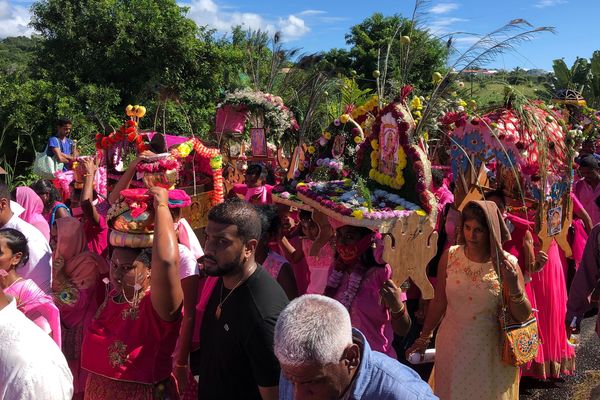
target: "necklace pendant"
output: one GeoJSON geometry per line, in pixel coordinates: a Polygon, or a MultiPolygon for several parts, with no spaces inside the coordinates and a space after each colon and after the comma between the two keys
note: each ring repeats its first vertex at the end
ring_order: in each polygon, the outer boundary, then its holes
{"type": "Polygon", "coordinates": [[[219,320],[221,315],[221,312],[222,310],[220,305],[218,305],[215,312],[215,316],[217,320],[219,320]]]}

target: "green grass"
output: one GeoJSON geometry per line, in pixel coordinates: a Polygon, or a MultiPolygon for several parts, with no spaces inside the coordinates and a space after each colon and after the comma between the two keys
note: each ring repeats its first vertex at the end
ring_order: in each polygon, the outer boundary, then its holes
{"type": "MultiPolygon", "coordinates": [[[[506,84],[498,83],[487,83],[482,86],[479,83],[475,82],[473,84],[472,97],[476,100],[478,105],[485,106],[492,104],[497,104],[503,102],[506,84]]],[[[539,98],[538,91],[543,91],[544,89],[543,85],[532,83],[527,83],[523,84],[511,85],[528,98],[535,99],[539,98]]],[[[465,82],[465,87],[463,93],[464,97],[471,98],[471,85],[469,82],[465,82]]]]}

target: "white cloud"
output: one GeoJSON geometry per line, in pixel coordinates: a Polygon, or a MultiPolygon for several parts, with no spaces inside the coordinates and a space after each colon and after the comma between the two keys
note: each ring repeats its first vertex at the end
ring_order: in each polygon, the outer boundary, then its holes
{"type": "Polygon", "coordinates": [[[538,0],[534,6],[534,7],[539,8],[544,8],[556,6],[561,4],[565,4],[568,2],[565,0],[538,0]]]}
{"type": "Polygon", "coordinates": [[[310,31],[310,28],[306,26],[304,20],[293,15],[289,15],[287,19],[279,19],[279,24],[283,38],[298,38],[304,35],[310,31]]]}
{"type": "Polygon", "coordinates": [[[280,17],[277,21],[267,19],[256,13],[239,12],[219,5],[214,0],[192,0],[191,4],[186,4],[190,9],[188,16],[200,25],[206,25],[222,33],[229,33],[233,27],[240,25],[247,29],[265,31],[273,35],[276,31],[282,32],[282,41],[290,41],[298,39],[310,31],[304,20],[298,16],[305,15],[316,15],[322,13],[320,10],[306,10],[296,15],[289,15],[286,17],[280,17]]]}
{"type": "Polygon", "coordinates": [[[435,35],[443,35],[452,32],[457,30],[455,29],[450,29],[451,26],[459,23],[466,22],[469,20],[455,17],[448,17],[434,20],[427,25],[431,33],[435,35]]]}
{"type": "Polygon", "coordinates": [[[430,12],[434,14],[445,14],[451,11],[458,9],[459,5],[460,4],[454,3],[439,3],[432,7],[429,11],[430,12]]]}
{"type": "Polygon", "coordinates": [[[7,0],[0,0],[0,38],[4,38],[10,36],[29,36],[34,32],[28,25],[30,21],[30,14],[27,8],[17,5],[13,5],[7,0]]]}
{"type": "Polygon", "coordinates": [[[297,15],[302,16],[308,16],[325,14],[328,12],[321,10],[307,9],[309,10],[305,10],[297,14],[297,15]]]}

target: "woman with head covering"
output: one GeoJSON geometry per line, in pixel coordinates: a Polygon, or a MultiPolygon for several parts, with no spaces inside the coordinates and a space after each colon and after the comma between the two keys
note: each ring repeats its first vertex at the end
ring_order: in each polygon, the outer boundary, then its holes
{"type": "Polygon", "coordinates": [[[85,392],[85,399],[135,400],[139,399],[174,398],[174,387],[170,379],[172,371],[172,356],[179,333],[181,322],[181,308],[183,301],[179,272],[179,253],[177,239],[169,206],[168,190],[153,186],[148,192],[154,197],[155,216],[152,251],[125,247],[113,247],[111,254],[110,281],[113,287],[85,333],[82,348],[82,367],[89,371],[85,392]]]}
{"type": "Polygon", "coordinates": [[[400,288],[391,280],[392,272],[390,265],[382,263],[373,245],[382,248],[383,244],[378,242],[378,234],[367,228],[345,225],[330,219],[330,223],[336,230],[336,250],[332,269],[326,285],[324,294],[341,302],[348,310],[351,317],[352,326],[360,330],[365,336],[373,349],[396,358],[396,353],[392,345],[394,335],[403,336],[408,332],[411,322],[404,303],[405,297],[400,288]]]}
{"type": "Polygon", "coordinates": [[[50,236],[50,230],[48,222],[43,215],[44,207],[43,201],[41,199],[31,188],[24,186],[16,187],[15,194],[16,202],[20,204],[25,210],[19,217],[37,228],[49,242],[50,236]]]}
{"type": "Polygon", "coordinates": [[[498,314],[503,294],[508,299],[507,310],[516,321],[522,322],[530,317],[532,309],[524,291],[523,277],[515,257],[502,250],[502,243],[511,238],[496,203],[489,201],[470,201],[462,211],[462,222],[459,233],[459,245],[450,247],[443,255],[438,265],[438,276],[434,299],[430,303],[421,336],[407,351],[407,357],[414,352],[424,353],[436,327],[441,323],[436,340],[436,351],[434,371],[430,381],[436,395],[445,400],[482,398],[491,400],[498,399],[517,399],[519,395],[519,368],[504,363],[501,358],[500,333],[498,314]]]}
{"type": "Polygon", "coordinates": [[[0,285],[5,292],[16,299],[17,307],[21,311],[47,334],[51,336],[60,348],[61,344],[61,335],[59,311],[55,305],[52,298],[39,288],[35,282],[30,279],[24,279],[19,276],[17,269],[26,263],[29,257],[27,238],[19,231],[11,228],[0,229],[0,285]]]}
{"type": "Polygon", "coordinates": [[[245,180],[243,184],[235,184],[231,191],[229,197],[236,195],[255,205],[264,204],[272,204],[272,185],[267,184],[267,177],[269,174],[268,168],[261,164],[253,164],[248,167],[245,176],[245,180]]]}
{"type": "Polygon", "coordinates": [[[55,221],[55,220],[61,218],[71,216],[69,209],[65,204],[61,202],[61,196],[56,187],[48,180],[40,180],[35,182],[31,185],[31,189],[42,199],[44,206],[43,215],[51,228],[55,221]]]}
{"type": "Polygon", "coordinates": [[[83,394],[87,373],[81,369],[81,344],[84,331],[90,323],[100,303],[98,294],[101,284],[100,275],[108,272],[108,265],[102,257],[88,250],[82,224],[77,218],[71,217],[57,219],[51,231],[51,246],[53,250],[53,291],[55,295],[55,302],[60,310],[63,333],[63,344],[62,348],[71,369],[74,379],[74,399],[83,398],[83,394]]]}

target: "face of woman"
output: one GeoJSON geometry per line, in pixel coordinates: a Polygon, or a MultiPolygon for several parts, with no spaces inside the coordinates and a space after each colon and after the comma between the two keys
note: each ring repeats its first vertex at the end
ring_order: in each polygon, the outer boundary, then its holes
{"type": "Polygon", "coordinates": [[[488,228],[480,223],[474,219],[470,219],[463,222],[463,232],[466,243],[468,247],[474,247],[489,248],[489,232],[488,228]]]}
{"type": "Polygon", "coordinates": [[[124,290],[125,292],[134,293],[136,284],[142,287],[150,275],[150,269],[140,261],[136,260],[137,254],[136,252],[129,249],[115,248],[110,260],[110,276],[111,282],[116,290],[119,291],[124,290]]]}
{"type": "Polygon", "coordinates": [[[6,271],[10,270],[18,265],[21,259],[21,253],[13,253],[11,249],[7,246],[6,239],[0,236],[0,269],[6,271]]]}

